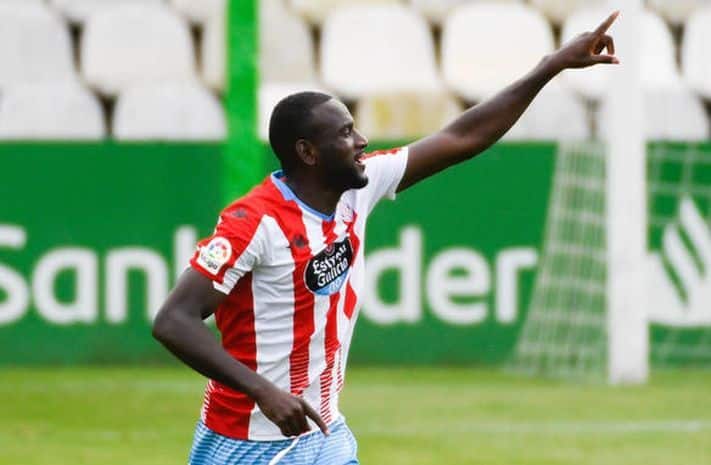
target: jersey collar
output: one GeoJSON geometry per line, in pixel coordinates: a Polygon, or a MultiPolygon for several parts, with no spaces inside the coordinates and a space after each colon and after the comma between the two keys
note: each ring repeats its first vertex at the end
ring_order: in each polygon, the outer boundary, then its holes
{"type": "Polygon", "coordinates": [[[283,170],[277,170],[271,174],[270,178],[282,195],[286,201],[295,201],[302,209],[324,221],[333,221],[335,217],[335,214],[327,215],[311,207],[301,200],[296,195],[283,180],[285,176],[283,170]]]}

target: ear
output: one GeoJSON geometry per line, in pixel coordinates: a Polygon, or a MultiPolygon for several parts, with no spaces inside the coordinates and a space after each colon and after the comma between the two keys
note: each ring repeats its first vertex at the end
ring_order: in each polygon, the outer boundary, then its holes
{"type": "Polygon", "coordinates": [[[303,163],[308,166],[315,166],[318,160],[317,151],[314,145],[310,141],[303,139],[298,139],[295,146],[297,155],[301,161],[303,163]]]}

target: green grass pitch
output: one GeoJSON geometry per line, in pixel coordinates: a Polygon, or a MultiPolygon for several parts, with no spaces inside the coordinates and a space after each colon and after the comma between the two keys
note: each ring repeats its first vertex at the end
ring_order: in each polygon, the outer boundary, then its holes
{"type": "MultiPolygon", "coordinates": [[[[687,371],[657,373],[648,386],[624,388],[535,380],[476,369],[458,368],[403,368],[395,369],[354,367],[350,369],[341,405],[359,441],[359,453],[362,464],[419,465],[432,464],[543,465],[711,465],[711,372],[687,371]]],[[[0,369],[0,465],[164,465],[185,464],[205,381],[185,368],[130,368],[0,369]]]]}

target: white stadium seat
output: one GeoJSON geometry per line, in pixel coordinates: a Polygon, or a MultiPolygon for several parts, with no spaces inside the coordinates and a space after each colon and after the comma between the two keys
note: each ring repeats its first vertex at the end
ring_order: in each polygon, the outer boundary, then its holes
{"type": "Polygon", "coordinates": [[[40,3],[0,2],[0,88],[10,85],[37,82],[52,82],[72,80],[76,79],[69,31],[66,25],[59,16],[40,3]]]}
{"type": "Polygon", "coordinates": [[[160,4],[164,0],[48,0],[53,6],[73,22],[84,22],[92,15],[103,10],[125,5],[156,4],[160,4]]]}
{"type": "Polygon", "coordinates": [[[315,91],[325,93],[329,93],[312,83],[295,83],[264,83],[260,85],[258,93],[258,126],[257,130],[259,138],[264,141],[268,141],[269,123],[273,109],[279,101],[288,96],[295,93],[305,91],[315,91]]]}
{"type": "Polygon", "coordinates": [[[222,140],[226,137],[226,124],[222,106],[217,98],[207,90],[196,83],[179,82],[141,85],[124,90],[118,98],[114,115],[113,135],[118,140],[171,140],[175,141],[222,140]]]}
{"type": "Polygon", "coordinates": [[[321,57],[321,70],[324,84],[346,98],[357,98],[369,95],[396,92],[430,92],[441,88],[435,64],[434,44],[426,21],[413,10],[401,5],[362,5],[338,9],[327,18],[322,28],[321,57]]]}
{"type": "Polygon", "coordinates": [[[291,7],[299,14],[305,18],[310,22],[319,24],[333,11],[341,7],[353,5],[396,4],[401,0],[290,0],[291,7]]]}
{"type": "MultiPolygon", "coordinates": [[[[645,91],[643,100],[645,121],[644,126],[645,135],[648,140],[664,140],[697,141],[709,139],[709,124],[703,104],[690,90],[680,86],[681,87],[645,91]]],[[[609,114],[610,106],[606,97],[598,113],[598,122],[599,134],[603,140],[608,140],[612,131],[609,114]]]]}
{"type": "Polygon", "coordinates": [[[3,93],[0,109],[0,140],[102,140],[106,134],[102,110],[96,98],[88,91],[75,83],[64,83],[62,84],[28,84],[7,88],[3,93]]]}
{"type": "Polygon", "coordinates": [[[227,0],[170,0],[173,7],[192,21],[196,23],[204,23],[211,20],[217,16],[223,16],[227,6],[227,0]]]}
{"type": "Polygon", "coordinates": [[[175,12],[164,6],[151,5],[141,6],[133,5],[108,9],[91,16],[86,24],[81,50],[82,66],[82,74],[88,83],[106,95],[114,95],[129,86],[142,83],[165,81],[190,80],[195,78],[195,60],[191,35],[186,21],[175,12]]]}
{"type": "Polygon", "coordinates": [[[694,11],[710,4],[711,4],[711,0],[647,0],[648,5],[660,14],[669,22],[676,25],[684,23],[687,18],[689,18],[694,11]]]}
{"type": "Polygon", "coordinates": [[[691,88],[700,93],[707,99],[711,99],[711,6],[698,11],[691,16],[686,23],[685,32],[682,48],[682,65],[684,78],[691,88]]]}
{"type": "Polygon", "coordinates": [[[227,18],[222,15],[218,15],[209,20],[205,23],[202,42],[202,77],[206,84],[214,90],[222,92],[226,87],[226,73],[227,49],[226,24],[227,18]]]}
{"type": "Polygon", "coordinates": [[[561,24],[573,13],[582,8],[589,8],[598,5],[604,5],[609,0],[530,0],[531,4],[549,18],[553,22],[556,24],[561,24]]]}
{"type": "MultiPolygon", "coordinates": [[[[675,46],[670,30],[661,18],[652,12],[645,10],[641,17],[642,40],[640,61],[642,70],[642,87],[649,89],[664,89],[668,87],[675,87],[679,85],[680,76],[676,60],[675,46]]],[[[562,76],[565,84],[569,86],[587,98],[595,100],[600,99],[604,94],[612,77],[617,70],[615,67],[600,66],[582,71],[578,70],[565,71],[562,76]]],[[[609,15],[609,8],[605,7],[581,10],[570,17],[563,26],[562,37],[563,42],[567,42],[582,32],[593,30],[603,20],[609,15]]],[[[618,36],[616,43],[616,49],[623,64],[625,60],[625,45],[618,36]]],[[[613,36],[616,25],[612,25],[611,32],[613,36]]]]}
{"type": "Polygon", "coordinates": [[[405,94],[394,94],[365,97],[359,101],[354,116],[358,129],[369,138],[376,140],[384,140],[399,141],[424,136],[440,129],[459,115],[463,109],[456,99],[442,91],[437,93],[409,95],[405,94]]]}
{"type": "Polygon", "coordinates": [[[559,80],[554,80],[545,87],[510,131],[504,136],[504,140],[512,141],[531,140],[580,141],[590,139],[591,132],[586,105],[571,91],[560,85],[559,80]]]}
{"type": "Polygon", "coordinates": [[[258,125],[257,130],[259,138],[264,141],[268,140],[269,121],[274,107],[283,98],[294,93],[307,90],[325,92],[316,82],[316,72],[313,40],[308,26],[303,19],[287,8],[283,0],[260,0],[260,40],[259,67],[261,81],[258,92],[258,125]]]}
{"type": "Polygon", "coordinates": [[[549,24],[540,13],[523,4],[510,3],[472,3],[454,10],[444,23],[442,38],[442,57],[444,78],[450,88],[468,100],[479,101],[517,79],[527,72],[545,55],[554,51],[554,38],[549,24]],[[511,31],[525,31],[525,33],[515,33],[511,31]]]}
{"type": "Polygon", "coordinates": [[[259,63],[260,75],[263,82],[309,82],[315,80],[315,73],[314,43],[308,27],[302,19],[295,15],[284,6],[283,0],[262,0],[260,6],[260,44],[259,63]]]}
{"type": "Polygon", "coordinates": [[[418,11],[427,17],[429,21],[438,24],[442,23],[446,17],[452,10],[461,5],[475,1],[486,1],[490,2],[494,1],[501,2],[521,2],[524,0],[409,0],[409,3],[418,11]]]}

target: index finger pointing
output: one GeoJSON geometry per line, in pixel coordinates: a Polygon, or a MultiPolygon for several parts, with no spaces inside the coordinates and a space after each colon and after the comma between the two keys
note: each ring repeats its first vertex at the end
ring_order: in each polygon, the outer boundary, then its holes
{"type": "Polygon", "coordinates": [[[615,11],[602,23],[599,25],[595,31],[595,35],[601,35],[607,32],[607,31],[616,20],[620,13],[619,11],[615,11]]]}
{"type": "Polygon", "coordinates": [[[304,408],[305,414],[313,420],[317,424],[320,429],[325,435],[329,435],[330,433],[326,424],[316,411],[312,409],[312,408],[307,402],[302,399],[302,404],[304,408]]]}

